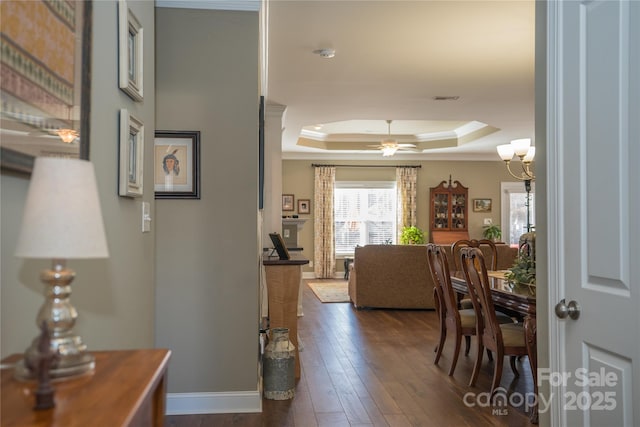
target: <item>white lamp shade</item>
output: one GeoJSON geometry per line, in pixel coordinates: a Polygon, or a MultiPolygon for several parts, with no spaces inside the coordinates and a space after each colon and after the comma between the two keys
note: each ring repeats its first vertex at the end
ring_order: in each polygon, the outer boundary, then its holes
{"type": "Polygon", "coordinates": [[[38,157],[35,161],[23,215],[23,219],[15,255],[24,258],[76,259],[91,258],[104,258],[109,257],[93,164],[85,160],[38,157]]]}
{"type": "Polygon", "coordinates": [[[530,146],[527,153],[524,157],[522,161],[528,163],[532,162],[534,160],[535,154],[535,146],[530,146]]]}
{"type": "Polygon", "coordinates": [[[513,146],[510,144],[505,144],[497,146],[497,151],[502,160],[506,161],[510,161],[513,158],[514,154],[513,146]]]}
{"type": "Polygon", "coordinates": [[[522,138],[524,139],[519,139],[511,141],[511,145],[513,146],[514,151],[517,156],[521,157],[526,155],[531,145],[531,139],[529,138],[522,138]]]}

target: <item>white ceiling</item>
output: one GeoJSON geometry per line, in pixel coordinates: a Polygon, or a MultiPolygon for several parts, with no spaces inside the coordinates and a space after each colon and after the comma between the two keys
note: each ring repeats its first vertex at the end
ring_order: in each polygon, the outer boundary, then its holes
{"type": "MultiPolygon", "coordinates": [[[[494,147],[518,138],[534,138],[534,0],[440,0],[266,0],[265,79],[266,102],[286,106],[282,146],[284,159],[382,159],[380,152],[366,146],[379,143],[388,133],[387,120],[392,120],[391,135],[401,143],[417,143],[420,152],[400,153],[383,159],[478,159],[499,160],[494,147]],[[335,49],[335,58],[323,59],[312,51],[324,48],[335,49]],[[458,96],[457,100],[435,101],[438,96],[458,96]]],[[[210,8],[240,10],[258,10],[259,0],[156,0],[156,6],[210,8]]]]}
{"type": "Polygon", "coordinates": [[[397,154],[389,159],[485,158],[498,161],[495,146],[517,138],[534,137],[534,1],[456,1],[401,1],[270,0],[268,4],[268,36],[267,101],[286,106],[283,137],[283,158],[332,159],[383,159],[379,151],[336,150],[340,143],[352,147],[354,141],[378,144],[388,133],[386,119],[392,119],[391,132],[401,142],[431,139],[430,132],[445,132],[449,139],[463,123],[481,122],[498,130],[471,142],[462,137],[451,148],[429,149],[419,153],[397,154]],[[318,132],[318,139],[332,142],[330,150],[300,146],[298,141],[304,127],[318,132]],[[323,48],[335,49],[335,58],[323,59],[312,51],[323,48]],[[457,101],[435,101],[436,96],[459,96],[457,101]]]}

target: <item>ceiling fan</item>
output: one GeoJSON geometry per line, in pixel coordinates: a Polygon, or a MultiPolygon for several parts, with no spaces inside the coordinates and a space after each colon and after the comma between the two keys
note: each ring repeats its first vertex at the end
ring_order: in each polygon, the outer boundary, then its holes
{"type": "Polygon", "coordinates": [[[390,128],[392,120],[386,120],[388,127],[388,137],[382,140],[381,144],[375,145],[367,145],[370,147],[378,149],[382,151],[383,157],[393,156],[396,151],[417,151],[416,145],[412,144],[402,143],[398,143],[395,139],[391,138],[390,128]]]}

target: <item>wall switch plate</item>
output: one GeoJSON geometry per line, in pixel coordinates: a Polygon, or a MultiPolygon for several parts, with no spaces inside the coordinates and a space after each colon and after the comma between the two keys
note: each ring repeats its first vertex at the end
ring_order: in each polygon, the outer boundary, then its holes
{"type": "Polygon", "coordinates": [[[492,225],[492,218],[484,218],[484,223],[482,223],[486,226],[492,225]]]}
{"type": "Polygon", "coordinates": [[[150,232],[150,225],[151,221],[150,210],[150,203],[148,202],[142,202],[142,231],[143,233],[150,232]]]}

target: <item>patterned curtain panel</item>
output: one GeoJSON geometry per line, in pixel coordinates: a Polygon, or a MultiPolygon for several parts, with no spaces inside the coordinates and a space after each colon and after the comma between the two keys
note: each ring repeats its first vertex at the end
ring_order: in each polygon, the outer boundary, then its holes
{"type": "Polygon", "coordinates": [[[396,170],[397,194],[397,228],[398,240],[404,226],[412,226],[416,225],[416,208],[417,186],[417,176],[418,168],[398,167],[396,170]]]}
{"type": "Polygon", "coordinates": [[[314,273],[317,278],[333,278],[335,270],[334,227],[334,197],[335,167],[320,166],[315,168],[314,214],[314,273]]]}

